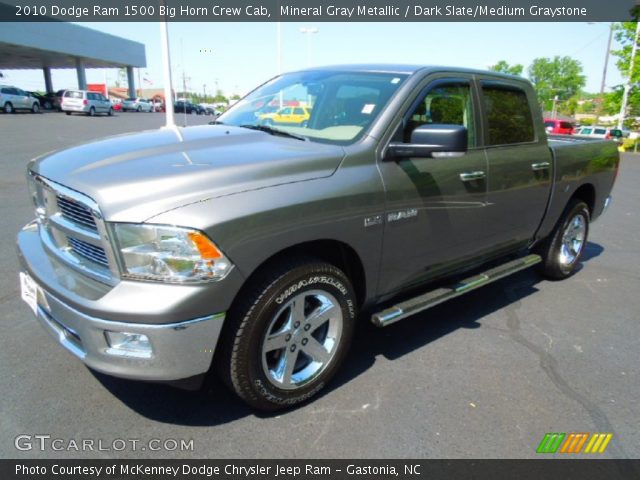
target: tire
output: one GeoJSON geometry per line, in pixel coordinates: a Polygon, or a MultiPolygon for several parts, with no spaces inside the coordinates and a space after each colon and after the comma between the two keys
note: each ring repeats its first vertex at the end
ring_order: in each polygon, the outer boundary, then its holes
{"type": "Polygon", "coordinates": [[[136,112],[140,113],[141,112],[141,108],[139,105],[136,110],[136,112]]]}
{"type": "Polygon", "coordinates": [[[318,393],[335,374],[346,355],[353,336],[356,316],[356,300],[349,280],[342,271],[327,263],[311,259],[295,259],[280,268],[268,270],[267,275],[255,280],[245,292],[241,301],[230,310],[220,343],[216,366],[224,381],[241,399],[254,408],[265,411],[272,411],[291,407],[306,401],[318,393]]]}
{"type": "Polygon", "coordinates": [[[72,112],[66,112],[65,111],[66,115],[69,115],[70,116],[72,112]]]}
{"type": "Polygon", "coordinates": [[[114,112],[113,113],[113,108],[109,108],[108,115],[109,116],[113,116],[114,112]]]}
{"type": "Polygon", "coordinates": [[[88,116],[92,116],[91,117],[95,116],[95,109],[94,107],[90,107],[90,109],[88,113],[88,116]]]}
{"type": "Polygon", "coordinates": [[[195,110],[191,110],[190,114],[195,115],[197,114],[197,111],[195,110]]]}
{"type": "Polygon", "coordinates": [[[308,121],[306,120],[302,122],[301,125],[302,128],[307,128],[308,126],[308,121]]]}
{"type": "Polygon", "coordinates": [[[11,114],[11,113],[15,113],[15,111],[12,104],[10,102],[6,102],[3,108],[4,113],[11,114]]]}
{"type": "Polygon", "coordinates": [[[590,215],[588,206],[582,201],[574,199],[569,202],[551,235],[545,240],[537,250],[542,257],[541,272],[547,278],[558,280],[569,277],[576,271],[588,240],[590,215]]]}
{"type": "Polygon", "coordinates": [[[40,113],[40,105],[37,103],[33,103],[31,110],[31,112],[35,114],[40,113]]]}
{"type": "Polygon", "coordinates": [[[52,103],[49,101],[45,101],[43,107],[46,110],[51,110],[53,107],[52,103]]]}

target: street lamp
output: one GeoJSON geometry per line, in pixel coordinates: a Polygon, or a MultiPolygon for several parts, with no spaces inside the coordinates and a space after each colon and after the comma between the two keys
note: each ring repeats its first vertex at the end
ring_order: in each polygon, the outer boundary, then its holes
{"type": "Polygon", "coordinates": [[[626,114],[628,99],[632,84],[633,78],[633,73],[635,65],[635,60],[640,32],[640,22],[637,22],[635,34],[632,49],[628,77],[624,87],[622,102],[618,120],[617,128],[622,130],[626,114]]]}
{"type": "Polygon", "coordinates": [[[305,34],[307,39],[307,66],[308,68],[311,64],[311,34],[315,34],[319,32],[319,29],[315,27],[304,27],[300,28],[300,33],[305,34]]]}

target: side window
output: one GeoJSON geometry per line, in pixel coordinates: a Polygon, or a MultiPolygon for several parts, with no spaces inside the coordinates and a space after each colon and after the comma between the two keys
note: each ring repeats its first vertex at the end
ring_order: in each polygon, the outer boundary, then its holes
{"type": "Polygon", "coordinates": [[[449,124],[466,126],[468,133],[468,146],[473,147],[476,143],[476,132],[473,113],[473,105],[470,86],[466,84],[441,84],[430,90],[419,102],[406,123],[403,134],[403,142],[410,143],[411,132],[417,127],[426,124],[449,124]]]}
{"type": "Polygon", "coordinates": [[[295,108],[294,110],[294,114],[297,115],[304,115],[304,112],[302,108],[295,108]]]}
{"type": "Polygon", "coordinates": [[[488,124],[489,141],[487,145],[502,145],[531,142],[535,140],[535,132],[531,112],[525,92],[515,88],[486,85],[482,87],[484,107],[488,124]]]}

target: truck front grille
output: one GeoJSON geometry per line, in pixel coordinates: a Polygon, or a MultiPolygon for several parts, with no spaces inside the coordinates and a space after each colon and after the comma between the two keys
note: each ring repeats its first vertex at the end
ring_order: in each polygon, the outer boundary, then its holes
{"type": "Polygon", "coordinates": [[[60,260],[72,268],[94,279],[113,286],[117,281],[117,272],[111,244],[108,238],[108,232],[97,205],[92,199],[80,193],[35,174],[30,174],[30,187],[36,206],[40,236],[44,246],[60,260]]]}
{"type": "Polygon", "coordinates": [[[108,268],[108,259],[103,248],[95,246],[89,243],[70,236],[67,238],[70,248],[76,253],[92,261],[102,265],[108,268]]]}
{"type": "Polygon", "coordinates": [[[97,231],[97,227],[91,210],[84,205],[74,200],[62,195],[57,195],[56,198],[58,206],[62,214],[72,222],[78,223],[95,231],[97,231]]]}

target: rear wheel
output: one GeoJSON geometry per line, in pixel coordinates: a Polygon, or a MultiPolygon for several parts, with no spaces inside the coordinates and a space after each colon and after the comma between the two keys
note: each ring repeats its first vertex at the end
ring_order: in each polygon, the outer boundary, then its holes
{"type": "Polygon", "coordinates": [[[14,109],[12,104],[9,102],[5,103],[5,104],[3,109],[4,113],[11,114],[9,113],[14,113],[14,109]]]}
{"type": "Polygon", "coordinates": [[[113,114],[113,108],[110,107],[108,111],[108,116],[112,116],[113,114]]]}
{"type": "Polygon", "coordinates": [[[94,107],[90,107],[90,109],[88,113],[88,115],[92,117],[95,116],[95,109],[94,107]]]}
{"type": "Polygon", "coordinates": [[[563,214],[551,235],[543,242],[538,250],[543,259],[541,270],[544,275],[552,279],[565,279],[575,272],[585,248],[588,236],[590,216],[588,206],[582,201],[574,199],[566,207],[563,214]]]}
{"type": "Polygon", "coordinates": [[[31,109],[32,113],[39,113],[40,111],[40,106],[39,104],[34,102],[31,109]]]}
{"type": "Polygon", "coordinates": [[[317,394],[335,374],[347,353],[353,334],[355,319],[355,295],[348,279],[341,270],[325,262],[300,259],[271,273],[262,281],[256,281],[246,294],[243,303],[231,309],[221,344],[217,366],[224,380],[246,403],[260,410],[271,411],[293,406],[307,400],[317,394]]]}

